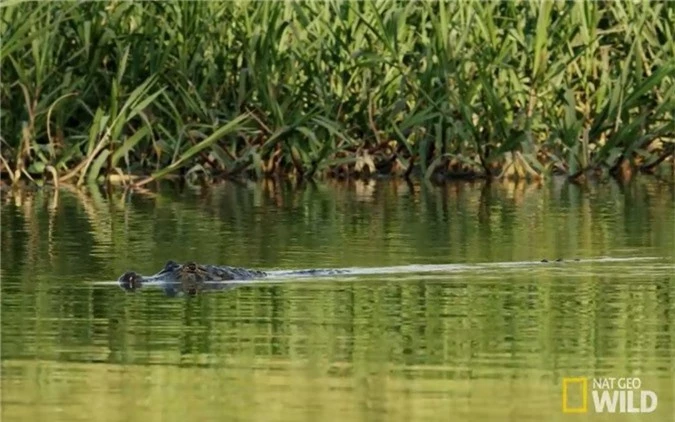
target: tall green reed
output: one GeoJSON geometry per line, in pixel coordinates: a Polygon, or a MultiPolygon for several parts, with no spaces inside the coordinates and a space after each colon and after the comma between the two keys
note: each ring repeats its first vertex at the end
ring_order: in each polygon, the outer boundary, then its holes
{"type": "Polygon", "coordinates": [[[2,170],[14,180],[35,177],[48,170],[56,180],[93,183],[116,176],[123,181],[142,174],[140,184],[178,172],[188,179],[219,175],[295,175],[303,178],[326,173],[378,172],[410,174],[413,170],[428,178],[452,175],[542,177],[555,170],[576,177],[592,171],[613,172],[626,161],[649,170],[672,157],[674,138],[675,78],[674,9],[666,3],[600,2],[404,2],[392,1],[240,2],[45,3],[7,2],[2,5],[2,170]]]}

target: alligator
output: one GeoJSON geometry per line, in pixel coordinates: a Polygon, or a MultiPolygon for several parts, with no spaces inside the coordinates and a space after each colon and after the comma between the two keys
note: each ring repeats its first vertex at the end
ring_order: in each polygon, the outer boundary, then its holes
{"type": "MultiPolygon", "coordinates": [[[[148,284],[162,287],[168,296],[176,296],[184,293],[193,297],[199,291],[213,290],[224,290],[232,288],[240,284],[227,281],[261,279],[273,275],[269,272],[238,267],[211,265],[202,265],[191,261],[181,265],[170,259],[162,270],[151,276],[144,276],[132,271],[124,273],[117,281],[121,288],[129,292],[133,292],[148,284]]],[[[299,276],[308,276],[317,277],[353,273],[347,269],[306,269],[308,270],[276,271],[274,275],[281,275],[294,277],[299,276]]],[[[560,258],[552,261],[542,258],[541,263],[565,262],[560,258]]]]}
{"type": "MultiPolygon", "coordinates": [[[[126,272],[117,280],[121,288],[132,293],[146,284],[157,284],[164,288],[165,293],[170,296],[175,296],[181,293],[185,293],[192,296],[203,290],[222,290],[234,287],[236,283],[227,283],[227,281],[240,280],[250,280],[268,277],[268,272],[237,267],[212,265],[203,265],[192,262],[182,264],[169,260],[161,271],[151,276],[144,276],[132,271],[126,272]]],[[[330,269],[311,269],[284,272],[287,276],[327,276],[348,273],[348,270],[330,269]]]]}

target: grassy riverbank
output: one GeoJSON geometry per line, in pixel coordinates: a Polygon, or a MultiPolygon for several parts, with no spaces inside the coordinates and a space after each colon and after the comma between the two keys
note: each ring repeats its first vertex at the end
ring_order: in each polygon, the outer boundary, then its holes
{"type": "Polygon", "coordinates": [[[635,170],[672,173],[675,144],[675,9],[666,2],[643,3],[623,2],[554,3],[534,2],[155,2],[19,3],[10,1],[1,6],[2,59],[2,176],[16,180],[46,177],[62,182],[133,181],[138,185],[173,174],[192,180],[225,177],[278,175],[296,177],[375,174],[418,175],[425,177],[539,177],[558,171],[579,179],[589,172],[626,175],[635,170]]]}

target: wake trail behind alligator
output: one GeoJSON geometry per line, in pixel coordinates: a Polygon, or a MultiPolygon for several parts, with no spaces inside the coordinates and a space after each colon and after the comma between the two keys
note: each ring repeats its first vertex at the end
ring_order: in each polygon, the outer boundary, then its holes
{"type": "MultiPolygon", "coordinates": [[[[323,278],[327,276],[353,276],[368,275],[443,272],[449,273],[512,268],[523,268],[539,266],[545,266],[560,267],[572,264],[626,262],[656,260],[661,258],[655,257],[639,257],[619,258],[603,257],[597,258],[562,261],[558,262],[554,261],[545,262],[537,261],[520,261],[485,263],[441,264],[418,264],[382,267],[347,267],[338,269],[332,268],[305,270],[276,270],[266,271],[268,278],[277,278],[281,279],[292,278],[304,278],[316,276],[323,278]],[[303,271],[331,272],[336,270],[344,272],[337,274],[316,275],[312,273],[302,274],[303,271]]],[[[266,279],[261,279],[256,281],[262,282],[266,279]]]]}
{"type": "Polygon", "coordinates": [[[292,282],[325,280],[323,281],[353,281],[362,276],[379,275],[403,275],[431,273],[459,274],[466,273],[495,273],[503,276],[503,270],[536,269],[558,269],[569,268],[572,264],[611,263],[658,260],[658,257],[643,257],[617,258],[603,257],[599,258],[573,260],[560,262],[520,261],[488,263],[444,264],[419,264],[383,267],[356,267],[292,270],[274,270],[266,271],[267,277],[250,280],[235,280],[227,281],[228,284],[272,284],[292,282]],[[341,273],[329,273],[337,270],[341,273]]]}
{"type": "MultiPolygon", "coordinates": [[[[267,277],[243,280],[209,281],[207,283],[243,284],[263,284],[287,282],[293,280],[336,279],[349,281],[359,276],[376,275],[382,275],[434,273],[440,272],[444,273],[487,272],[507,269],[532,268],[560,268],[578,264],[601,263],[612,263],[659,260],[663,258],[655,257],[632,257],[622,258],[603,257],[587,259],[571,260],[559,262],[524,261],[448,264],[418,264],[382,267],[356,267],[334,268],[322,268],[291,270],[266,270],[267,277]]],[[[100,285],[118,284],[118,281],[95,281],[90,283],[100,285]]],[[[162,284],[153,282],[148,284],[162,284]]]]}

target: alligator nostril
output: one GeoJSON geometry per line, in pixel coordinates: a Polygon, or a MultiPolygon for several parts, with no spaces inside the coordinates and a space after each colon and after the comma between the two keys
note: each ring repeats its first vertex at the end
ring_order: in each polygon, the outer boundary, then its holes
{"type": "Polygon", "coordinates": [[[142,279],[137,273],[133,272],[125,272],[118,280],[120,286],[125,290],[129,291],[133,291],[141,287],[142,283],[142,279]]]}

